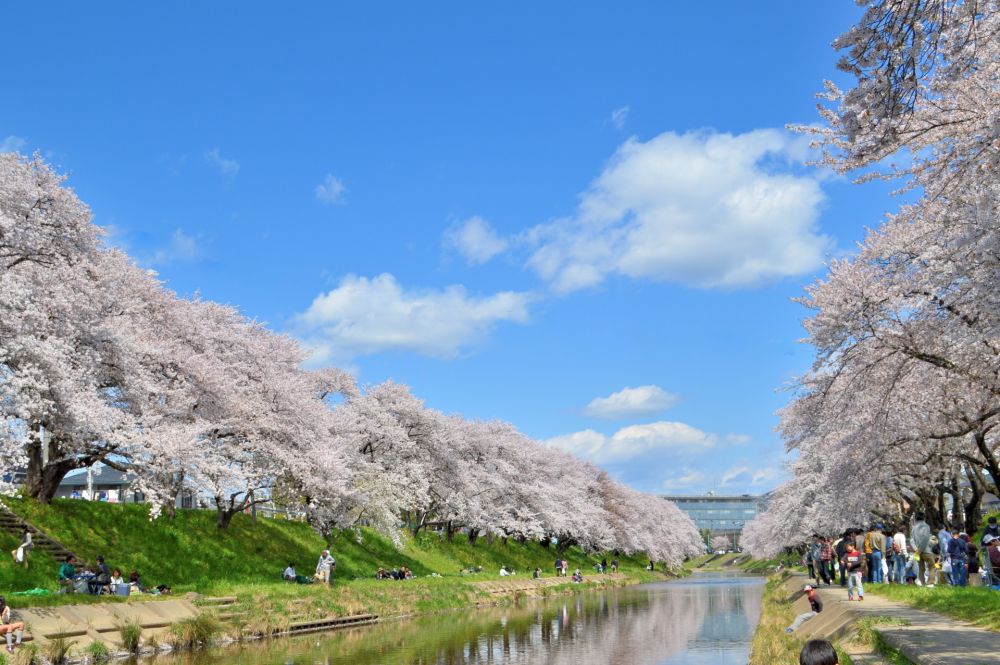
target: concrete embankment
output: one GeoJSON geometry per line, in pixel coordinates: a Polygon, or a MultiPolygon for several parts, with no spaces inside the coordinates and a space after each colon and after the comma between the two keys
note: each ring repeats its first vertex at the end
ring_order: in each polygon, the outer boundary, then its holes
{"type": "MultiPolygon", "coordinates": [[[[917,665],[1000,665],[1000,634],[961,622],[951,618],[871,595],[866,596],[863,602],[848,602],[846,591],[838,586],[817,588],[824,603],[824,611],[804,624],[798,631],[798,636],[807,639],[818,638],[844,642],[849,654],[852,646],[850,638],[856,631],[858,622],[865,618],[888,618],[894,622],[881,625],[875,622],[871,628],[879,633],[884,643],[917,665]]],[[[801,588],[811,581],[803,575],[797,574],[788,579],[785,585],[796,614],[809,612],[809,604],[801,588]]],[[[857,649],[857,655],[851,654],[854,662],[879,662],[868,658],[863,649],[857,649]]]]}
{"type": "MultiPolygon", "coordinates": [[[[136,623],[142,628],[142,643],[170,644],[169,634],[173,625],[208,612],[224,622],[239,621],[242,617],[235,597],[198,597],[195,593],[182,597],[146,601],[131,599],[125,602],[71,605],[18,609],[15,617],[26,624],[26,641],[42,645],[54,639],[64,638],[75,652],[83,651],[91,642],[101,642],[115,650],[122,649],[119,626],[127,622],[136,623]]],[[[469,587],[480,592],[482,600],[478,605],[494,605],[506,598],[539,596],[578,589],[597,589],[636,583],[630,576],[620,574],[588,575],[583,585],[573,585],[569,578],[555,577],[536,579],[519,576],[468,582],[469,587]]],[[[275,634],[297,634],[337,629],[377,622],[380,616],[369,613],[358,613],[349,616],[307,617],[294,617],[275,634]]]]}

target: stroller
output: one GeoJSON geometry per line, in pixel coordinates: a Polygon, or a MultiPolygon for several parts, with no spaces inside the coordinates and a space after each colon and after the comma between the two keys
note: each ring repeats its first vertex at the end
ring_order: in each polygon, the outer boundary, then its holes
{"type": "Polygon", "coordinates": [[[1000,570],[995,569],[991,561],[988,547],[982,547],[980,552],[981,562],[981,574],[983,578],[984,585],[996,589],[1000,589],[1000,570]]]}

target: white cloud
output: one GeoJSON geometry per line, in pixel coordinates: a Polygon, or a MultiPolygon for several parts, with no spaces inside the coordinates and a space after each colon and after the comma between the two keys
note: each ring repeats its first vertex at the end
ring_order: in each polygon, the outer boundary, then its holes
{"type": "Polygon", "coordinates": [[[26,147],[27,141],[21,137],[13,135],[9,135],[0,141],[0,153],[5,152],[20,152],[26,147]]]}
{"type": "Polygon", "coordinates": [[[746,466],[737,466],[729,469],[722,475],[720,483],[723,486],[731,485],[738,481],[742,481],[745,482],[751,480],[751,469],[746,466]]]}
{"type": "Polygon", "coordinates": [[[753,438],[745,434],[730,433],[725,436],[726,442],[736,444],[744,444],[749,443],[753,438]]]}
{"type": "Polygon", "coordinates": [[[313,349],[312,364],[321,363],[385,351],[413,351],[429,356],[445,358],[454,357],[482,340],[501,322],[526,323],[529,317],[530,293],[502,292],[483,297],[470,296],[463,286],[457,285],[442,289],[405,290],[390,273],[371,278],[346,275],[336,288],[317,297],[305,312],[295,318],[298,331],[313,349]]]}
{"type": "Polygon", "coordinates": [[[686,468],[683,471],[683,475],[666,479],[662,484],[663,489],[670,490],[688,489],[698,485],[702,485],[706,482],[707,478],[704,473],[686,468]]]}
{"type": "Polygon", "coordinates": [[[315,196],[318,201],[328,204],[338,203],[343,201],[343,196],[347,191],[346,187],[343,182],[332,174],[326,174],[323,182],[316,186],[315,191],[315,196]]]}
{"type": "Polygon", "coordinates": [[[630,106],[626,105],[613,111],[610,117],[612,124],[619,130],[623,129],[630,110],[630,106]]]}
{"type": "Polygon", "coordinates": [[[217,168],[222,176],[228,181],[232,181],[237,176],[240,169],[240,164],[237,160],[222,157],[218,148],[216,147],[205,152],[204,157],[205,163],[217,168]]]}
{"type": "Polygon", "coordinates": [[[551,284],[554,291],[564,293],[597,285],[612,274],[705,287],[749,287],[786,276],[806,274],[820,267],[833,242],[816,228],[820,205],[825,199],[815,176],[796,174],[793,166],[808,154],[805,140],[779,130],[763,129],[737,135],[709,132],[679,134],[666,132],[646,142],[631,138],[619,148],[602,173],[589,185],[574,216],[533,227],[522,238],[533,250],[527,264],[551,284]]]}
{"type": "Polygon", "coordinates": [[[447,230],[444,237],[446,245],[456,250],[471,264],[482,264],[506,250],[509,242],[499,236],[489,222],[475,215],[459,225],[447,230]]]}
{"type": "MultiPolygon", "coordinates": [[[[164,266],[172,263],[195,260],[202,256],[202,250],[201,246],[204,240],[202,236],[193,236],[186,234],[183,230],[178,228],[171,234],[168,244],[155,250],[143,262],[152,266],[164,266]]],[[[113,233],[117,233],[117,228],[113,233]]]]}
{"type": "Polygon", "coordinates": [[[655,385],[646,385],[633,388],[627,387],[606,397],[594,398],[583,411],[586,416],[605,419],[620,419],[647,416],[659,413],[672,407],[678,400],[677,396],[666,392],[661,388],[655,385]]]}
{"type": "Polygon", "coordinates": [[[545,443],[596,462],[622,461],[651,452],[669,453],[673,455],[691,453],[714,447],[718,441],[718,436],[700,430],[684,423],[661,421],[648,424],[630,426],[620,429],[610,437],[590,429],[548,439],[545,443]]]}
{"type": "Polygon", "coordinates": [[[751,478],[751,484],[755,485],[770,484],[776,479],[782,475],[782,470],[779,468],[770,467],[756,471],[751,478]]]}

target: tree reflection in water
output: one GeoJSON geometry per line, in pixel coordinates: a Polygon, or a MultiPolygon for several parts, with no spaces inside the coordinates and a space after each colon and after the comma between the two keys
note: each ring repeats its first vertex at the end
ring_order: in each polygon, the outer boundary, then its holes
{"type": "Polygon", "coordinates": [[[442,614],[332,633],[253,643],[233,648],[156,658],[155,665],[290,665],[350,663],[360,665],[382,665],[549,664],[554,665],[607,664],[652,665],[658,663],[745,663],[753,630],[760,613],[761,580],[704,575],[679,582],[582,594],[545,601],[528,602],[519,607],[442,614]]]}

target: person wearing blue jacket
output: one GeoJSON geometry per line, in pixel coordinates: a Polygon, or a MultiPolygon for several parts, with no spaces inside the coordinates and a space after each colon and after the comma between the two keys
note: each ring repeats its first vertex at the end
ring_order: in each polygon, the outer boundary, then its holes
{"type": "Polygon", "coordinates": [[[963,535],[956,530],[952,535],[948,542],[947,549],[947,554],[950,558],[951,564],[951,578],[954,586],[966,586],[968,578],[967,569],[968,547],[963,535]]]}

